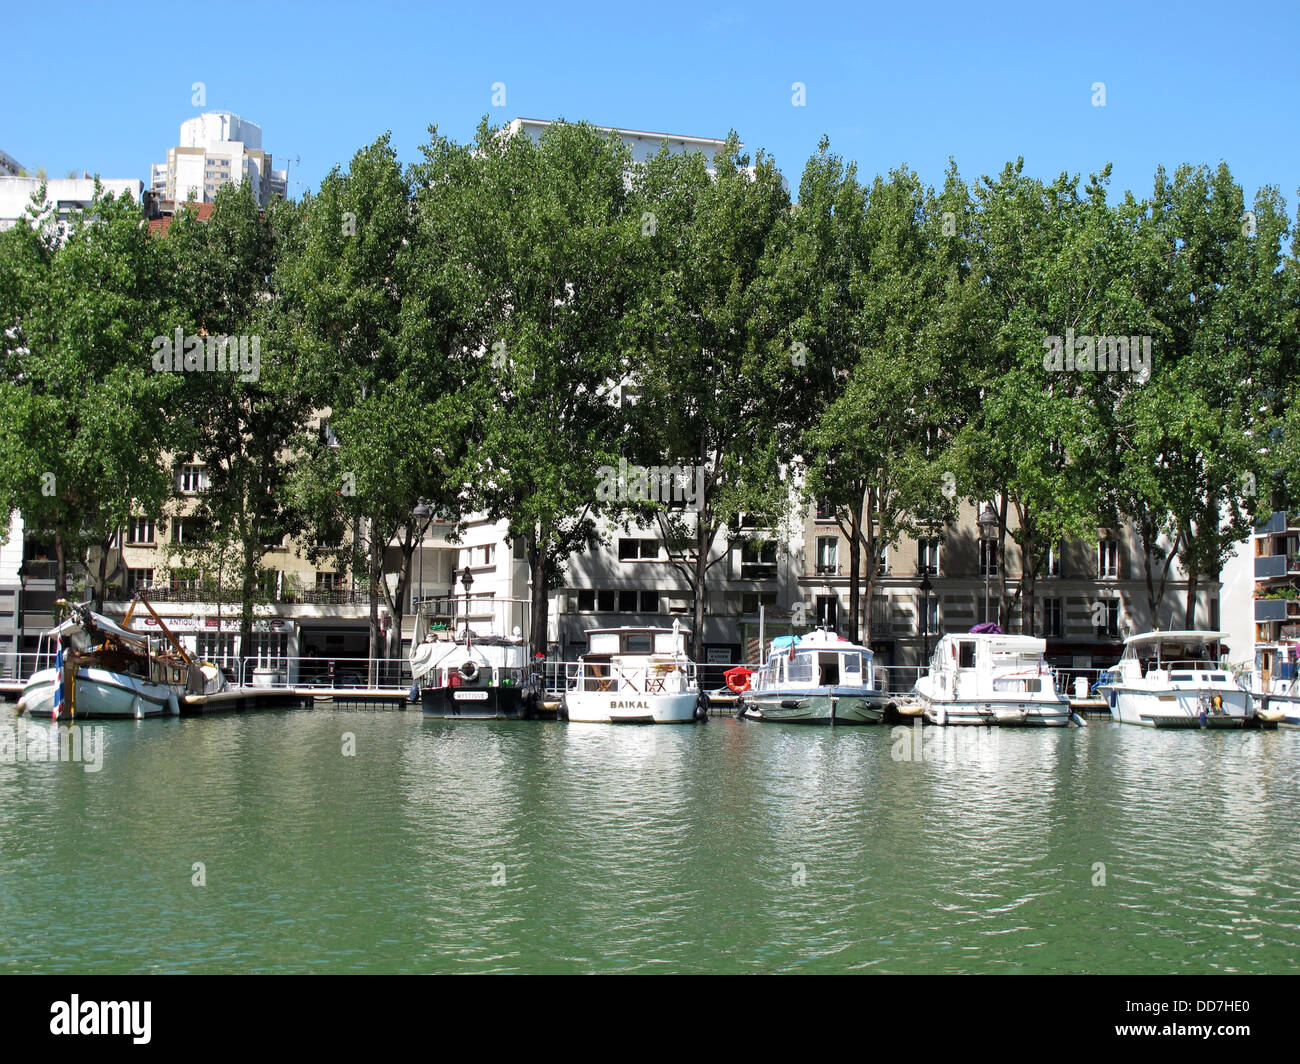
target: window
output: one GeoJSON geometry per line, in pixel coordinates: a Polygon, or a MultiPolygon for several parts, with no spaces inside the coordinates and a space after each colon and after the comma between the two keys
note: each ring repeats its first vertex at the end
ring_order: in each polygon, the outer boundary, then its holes
{"type": "Polygon", "coordinates": [[[1098,547],[1098,578],[1116,578],[1118,574],[1118,544],[1115,540],[1099,540],[1098,547]]]}
{"type": "Polygon", "coordinates": [[[127,589],[132,591],[142,588],[152,587],[154,582],[154,570],[150,568],[128,568],[127,589]]]}
{"type": "Polygon", "coordinates": [[[616,591],[608,589],[597,590],[596,599],[597,608],[599,612],[608,613],[614,612],[616,608],[616,591]]]}
{"type": "Polygon", "coordinates": [[[887,548],[882,548],[877,571],[878,576],[885,576],[889,574],[889,557],[887,548]]]}
{"type": "Polygon", "coordinates": [[[1054,544],[1049,549],[1045,571],[1043,575],[1049,577],[1061,577],[1061,568],[1062,544],[1054,544]]]}
{"type": "Polygon", "coordinates": [[[172,538],[174,543],[193,543],[200,539],[203,531],[202,522],[191,515],[190,517],[177,517],[172,523],[172,538]]]}
{"type": "Polygon", "coordinates": [[[127,526],[127,543],[135,545],[150,544],[155,543],[155,525],[152,519],[145,517],[134,517],[127,526]]]}
{"type": "Polygon", "coordinates": [[[747,541],[742,545],[741,568],[741,579],[774,579],[777,574],[776,542],[770,541],[759,544],[753,541],[747,541]]]}
{"type": "Polygon", "coordinates": [[[660,544],[657,539],[639,538],[620,538],[618,542],[618,554],[620,561],[643,560],[657,560],[660,556],[660,544]]]}
{"type": "Polygon", "coordinates": [[[937,575],[939,571],[939,541],[935,539],[918,540],[918,550],[917,573],[937,575]]]}
{"type": "Polygon", "coordinates": [[[640,592],[641,602],[641,612],[646,613],[658,613],[660,608],[659,605],[659,592],[656,590],[644,590],[640,592]]]}
{"type": "Polygon", "coordinates": [[[594,589],[579,589],[577,593],[577,610],[580,612],[594,612],[596,602],[594,589]]]}
{"type": "Polygon", "coordinates": [[[201,575],[198,569],[179,569],[171,572],[171,589],[175,591],[192,591],[200,589],[201,575]]]}
{"type": "Polygon", "coordinates": [[[816,570],[818,574],[825,574],[832,575],[838,573],[837,557],[838,537],[818,537],[816,543],[816,570]]]}
{"type": "Polygon", "coordinates": [[[835,520],[836,514],[836,509],[834,505],[828,501],[824,500],[820,500],[816,503],[815,514],[816,521],[831,521],[835,520]]]}
{"type": "Polygon", "coordinates": [[[1064,635],[1063,610],[1063,599],[1056,597],[1044,599],[1044,634],[1049,637],[1060,637],[1064,635]]]}
{"type": "Polygon", "coordinates": [[[638,606],[638,591],[631,589],[620,589],[618,592],[618,606],[619,612],[629,613],[633,613],[637,612],[638,606]]]}
{"type": "Polygon", "coordinates": [[[196,464],[186,464],[181,466],[178,476],[178,489],[184,494],[195,494],[207,486],[205,473],[202,465],[196,464]]]}
{"type": "Polygon", "coordinates": [[[931,595],[926,606],[927,615],[925,618],[926,623],[925,632],[929,635],[937,635],[940,631],[939,606],[939,600],[937,596],[931,595]]]}
{"type": "Polygon", "coordinates": [[[838,596],[818,596],[816,603],[816,609],[817,625],[826,626],[834,630],[838,624],[839,600],[838,596]]]}
{"type": "Polygon", "coordinates": [[[997,576],[999,572],[999,564],[998,545],[997,540],[985,539],[979,541],[979,571],[981,576],[997,576]]]}
{"type": "Polygon", "coordinates": [[[319,591],[332,591],[339,590],[342,585],[339,573],[328,571],[316,571],[316,589],[319,591]]]}
{"type": "Polygon", "coordinates": [[[489,567],[495,565],[495,544],[489,544],[470,548],[469,553],[469,564],[474,567],[489,567]]]}
{"type": "Polygon", "coordinates": [[[761,592],[742,592],[741,598],[742,608],[742,613],[748,615],[758,614],[760,606],[771,608],[776,605],[776,591],[763,591],[761,592]]]}
{"type": "Polygon", "coordinates": [[[1113,637],[1119,637],[1119,611],[1120,603],[1118,598],[1110,598],[1096,602],[1094,609],[1095,627],[1098,634],[1113,637]]]}
{"type": "Polygon", "coordinates": [[[963,640],[959,642],[959,656],[958,667],[961,669],[975,668],[976,644],[974,640],[963,640]]]}

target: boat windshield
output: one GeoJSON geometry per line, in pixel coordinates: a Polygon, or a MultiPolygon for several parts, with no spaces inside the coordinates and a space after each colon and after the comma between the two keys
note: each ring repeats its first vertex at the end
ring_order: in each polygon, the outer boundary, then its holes
{"type": "Polygon", "coordinates": [[[790,662],[787,678],[789,683],[806,684],[811,685],[817,683],[817,656],[815,652],[802,652],[796,654],[790,662]]]}

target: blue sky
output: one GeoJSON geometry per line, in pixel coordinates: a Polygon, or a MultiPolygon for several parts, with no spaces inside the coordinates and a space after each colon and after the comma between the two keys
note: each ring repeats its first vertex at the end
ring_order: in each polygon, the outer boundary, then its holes
{"type": "Polygon", "coordinates": [[[796,190],[803,165],[823,134],[868,177],[905,163],[937,186],[952,155],[968,180],[1023,154],[1028,171],[1044,178],[1116,164],[1111,189],[1147,191],[1156,166],[1227,161],[1250,197],[1260,184],[1278,184],[1294,217],[1300,174],[1300,2],[1060,5],[949,3],[866,5],[659,3],[639,11],[617,4],[492,2],[452,7],[376,1],[354,6],[324,2],[212,3],[191,12],[176,4],[142,18],[139,7],[89,4],[11,8],[5,13],[4,89],[0,105],[0,147],[30,168],[43,165],[52,177],[73,169],[148,181],[150,164],[164,160],[183,120],[207,109],[228,109],[260,124],[277,169],[290,159],[291,194],[296,195],[387,129],[404,161],[414,161],[431,123],[457,140],[468,140],[484,113],[499,123],[516,116],[579,119],[646,130],[719,137],[735,127],[748,149],[767,148],[796,190]],[[206,84],[206,108],[190,103],[195,81],[206,84]],[[792,83],[806,85],[806,107],[792,106],[792,83]],[[494,82],[505,84],[506,106],[492,107],[494,82]],[[1106,106],[1093,106],[1094,82],[1105,83],[1106,106]]]}

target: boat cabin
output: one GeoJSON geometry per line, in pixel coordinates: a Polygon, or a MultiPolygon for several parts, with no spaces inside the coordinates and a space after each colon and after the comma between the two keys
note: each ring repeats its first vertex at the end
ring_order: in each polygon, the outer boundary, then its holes
{"type": "Polygon", "coordinates": [[[791,635],[773,639],[770,656],[761,673],[763,687],[872,687],[872,651],[838,637],[818,632],[797,639],[791,635]]]}
{"type": "Polygon", "coordinates": [[[678,624],[672,628],[652,627],[625,627],[587,630],[588,647],[579,660],[576,679],[578,690],[609,692],[623,690],[645,693],[662,693],[683,688],[693,674],[687,651],[688,632],[678,624]]]}

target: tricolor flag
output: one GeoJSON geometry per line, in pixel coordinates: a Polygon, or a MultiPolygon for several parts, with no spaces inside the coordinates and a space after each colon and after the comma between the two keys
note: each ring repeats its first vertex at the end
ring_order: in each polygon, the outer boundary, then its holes
{"type": "Polygon", "coordinates": [[[52,720],[58,720],[62,711],[64,698],[64,650],[61,642],[56,657],[56,689],[52,713],[52,720]]]}

